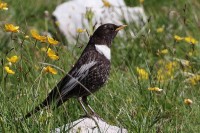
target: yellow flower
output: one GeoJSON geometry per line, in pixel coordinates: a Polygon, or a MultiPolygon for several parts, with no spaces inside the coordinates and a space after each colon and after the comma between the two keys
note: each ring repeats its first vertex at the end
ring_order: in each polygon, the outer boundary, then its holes
{"type": "Polygon", "coordinates": [[[33,29],[30,31],[33,38],[40,41],[41,42],[46,42],[46,37],[44,36],[39,35],[37,31],[33,29]]]}
{"type": "Polygon", "coordinates": [[[47,39],[49,43],[49,44],[56,45],[59,43],[58,41],[50,37],[47,37],[47,39]]]}
{"type": "Polygon", "coordinates": [[[164,28],[162,27],[158,28],[157,28],[156,32],[157,30],[157,33],[162,33],[164,30],[164,28]]]}
{"type": "Polygon", "coordinates": [[[82,33],[87,31],[84,29],[78,28],[77,31],[77,33],[82,33]]]}
{"type": "Polygon", "coordinates": [[[187,43],[196,44],[199,42],[195,39],[191,37],[185,37],[184,39],[187,43]]]}
{"type": "Polygon", "coordinates": [[[190,105],[194,102],[190,99],[184,99],[184,103],[188,105],[190,105]]]}
{"type": "Polygon", "coordinates": [[[13,33],[19,32],[19,26],[15,26],[12,24],[5,24],[5,30],[8,32],[15,32],[13,33]]]}
{"type": "Polygon", "coordinates": [[[46,68],[45,66],[43,70],[48,73],[55,74],[53,75],[57,74],[57,70],[51,67],[52,66],[47,66],[46,68]]]}
{"type": "Polygon", "coordinates": [[[15,72],[7,66],[4,67],[4,68],[7,73],[10,74],[15,74],[15,72]]]}
{"type": "Polygon", "coordinates": [[[168,63],[165,65],[165,70],[166,70],[165,74],[171,79],[173,79],[174,76],[173,75],[175,69],[177,65],[177,62],[173,61],[168,63]]]}
{"type": "Polygon", "coordinates": [[[144,2],[144,0],[139,0],[140,4],[143,4],[144,2]]]}
{"type": "Polygon", "coordinates": [[[168,54],[168,49],[164,49],[160,51],[158,49],[158,54],[157,52],[158,55],[162,54],[165,55],[163,54],[168,54]]]}
{"type": "Polygon", "coordinates": [[[102,0],[103,3],[105,7],[109,7],[107,8],[111,7],[111,4],[106,0],[102,0]]]}
{"type": "Polygon", "coordinates": [[[137,67],[136,70],[138,74],[140,80],[141,79],[148,79],[148,72],[147,74],[146,70],[142,69],[137,67]]]}
{"type": "Polygon", "coordinates": [[[161,89],[157,87],[151,87],[147,89],[150,91],[155,91],[160,92],[164,89],[161,89]]]}
{"type": "Polygon", "coordinates": [[[27,35],[25,35],[25,39],[29,39],[29,36],[27,35]]]}
{"type": "Polygon", "coordinates": [[[8,8],[7,3],[3,2],[0,1],[0,9],[4,10],[8,10],[8,8]]]}
{"type": "Polygon", "coordinates": [[[188,55],[191,56],[193,55],[193,52],[190,51],[189,53],[188,51],[188,55]]]}
{"type": "Polygon", "coordinates": [[[47,53],[48,57],[52,59],[53,60],[58,60],[59,58],[59,57],[52,49],[48,48],[47,53]]]}
{"type": "Polygon", "coordinates": [[[13,56],[9,58],[7,56],[7,60],[12,63],[16,63],[19,59],[19,57],[15,55],[16,56],[13,56]]]}
{"type": "Polygon", "coordinates": [[[163,81],[165,80],[165,76],[163,74],[163,70],[161,69],[159,69],[157,73],[157,79],[162,82],[163,81]]]}
{"type": "Polygon", "coordinates": [[[190,61],[183,59],[175,58],[173,59],[181,63],[181,65],[188,67],[190,65],[190,61]]]}
{"type": "Polygon", "coordinates": [[[181,37],[177,35],[175,35],[174,38],[176,41],[180,41],[184,39],[184,38],[181,37]]]}
{"type": "Polygon", "coordinates": [[[200,75],[195,75],[187,79],[189,82],[190,83],[193,85],[196,85],[199,81],[200,83],[200,75]]]}
{"type": "Polygon", "coordinates": [[[190,64],[191,63],[187,60],[181,60],[181,64],[184,66],[189,66],[190,64]]]}
{"type": "Polygon", "coordinates": [[[158,62],[160,66],[160,67],[157,72],[157,79],[161,82],[165,81],[166,80],[172,79],[174,78],[174,74],[175,70],[177,67],[177,62],[173,61],[169,62],[166,63],[161,60],[159,61],[158,62]]]}
{"type": "Polygon", "coordinates": [[[46,52],[47,52],[47,48],[46,47],[42,47],[41,50],[41,51],[46,52]]]}
{"type": "Polygon", "coordinates": [[[168,53],[168,49],[163,49],[165,50],[161,50],[160,53],[163,54],[167,54],[168,53]]]}

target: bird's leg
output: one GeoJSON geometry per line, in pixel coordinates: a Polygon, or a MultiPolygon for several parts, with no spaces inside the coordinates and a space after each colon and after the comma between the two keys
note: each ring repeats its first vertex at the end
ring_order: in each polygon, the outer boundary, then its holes
{"type": "Polygon", "coordinates": [[[81,106],[86,114],[87,116],[89,113],[85,107],[84,104],[82,97],[79,97],[78,100],[81,106]]]}
{"type": "Polygon", "coordinates": [[[91,112],[91,115],[96,116],[97,118],[101,118],[100,117],[91,107],[88,103],[87,101],[87,97],[85,95],[82,99],[83,103],[88,107],[91,112]]]}
{"type": "Polygon", "coordinates": [[[95,116],[98,118],[100,118],[89,105],[87,101],[87,96],[82,97],[78,98],[79,101],[81,105],[86,113],[86,117],[87,116],[92,119],[95,123],[99,131],[100,133],[101,131],[99,127],[98,122],[96,121],[97,120],[92,117],[95,116]],[[84,104],[89,108],[92,113],[92,115],[90,112],[89,114],[84,105],[84,104]]]}

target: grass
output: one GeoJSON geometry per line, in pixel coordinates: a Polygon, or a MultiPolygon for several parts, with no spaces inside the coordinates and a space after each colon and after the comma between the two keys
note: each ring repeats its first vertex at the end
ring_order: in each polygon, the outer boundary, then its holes
{"type": "MultiPolygon", "coordinates": [[[[194,45],[183,40],[175,42],[174,35],[185,37],[191,36],[199,41],[200,15],[199,11],[200,5],[199,0],[171,1],[160,1],[153,0],[149,1],[144,1],[144,8],[150,20],[145,29],[137,38],[132,38],[128,30],[140,31],[140,28],[135,28],[131,23],[126,30],[126,36],[122,38],[116,38],[113,44],[112,51],[112,71],[108,83],[99,91],[89,98],[89,102],[96,112],[109,123],[126,128],[130,132],[159,132],[181,132],[186,133],[190,132],[195,133],[199,132],[200,107],[199,92],[200,79],[193,76],[200,74],[199,69],[200,65],[199,42],[194,45]],[[148,79],[144,79],[144,74],[139,74],[136,69],[138,67],[144,69],[148,74],[148,79]],[[161,92],[149,91],[147,87],[158,87],[163,89],[161,92]],[[190,99],[194,102],[190,105],[183,103],[186,98],[190,99]],[[165,49],[169,50],[167,54],[159,52],[165,49]],[[157,32],[157,28],[163,28],[163,32],[157,32]],[[192,76],[184,73],[189,72],[192,76]]],[[[36,27],[40,32],[47,31],[52,32],[54,36],[59,36],[50,20],[44,17],[44,11],[48,10],[50,14],[55,9],[56,5],[64,1],[37,0],[35,1],[24,1],[20,0],[16,1],[11,0],[7,0],[9,7],[9,11],[4,11],[0,10],[0,57],[1,61],[0,70],[0,132],[48,132],[57,127],[78,119],[84,113],[77,101],[75,99],[71,99],[62,106],[53,111],[44,109],[42,115],[42,112],[36,114],[28,120],[21,122],[15,120],[23,115],[32,109],[45,98],[48,93],[65,74],[58,70],[58,75],[46,74],[42,73],[41,68],[45,66],[39,62],[44,62],[55,65],[66,72],[68,72],[79,56],[83,48],[75,48],[75,51],[71,51],[68,47],[67,41],[61,37],[59,46],[50,47],[59,53],[60,58],[57,62],[47,58],[45,53],[40,50],[41,47],[47,46],[47,44],[37,42],[35,47],[35,40],[31,38],[23,40],[23,35],[19,33],[15,33],[11,34],[4,31],[4,23],[12,23],[20,26],[20,30],[29,35],[29,30],[36,27]],[[19,55],[21,60],[9,67],[15,71],[14,75],[7,74],[3,67],[8,65],[7,57],[14,55],[19,55]],[[48,117],[49,113],[53,116],[48,117]]],[[[126,2],[132,6],[139,5],[138,1],[127,0],[126,2]]]]}

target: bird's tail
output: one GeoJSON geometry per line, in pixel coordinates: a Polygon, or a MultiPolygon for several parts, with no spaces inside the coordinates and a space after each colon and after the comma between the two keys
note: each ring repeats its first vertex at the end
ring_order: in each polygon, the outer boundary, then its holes
{"type": "Polygon", "coordinates": [[[34,114],[41,110],[42,109],[47,106],[49,106],[48,102],[46,101],[48,100],[44,100],[43,102],[36,107],[31,111],[24,116],[24,119],[26,119],[30,117],[34,114]]]}

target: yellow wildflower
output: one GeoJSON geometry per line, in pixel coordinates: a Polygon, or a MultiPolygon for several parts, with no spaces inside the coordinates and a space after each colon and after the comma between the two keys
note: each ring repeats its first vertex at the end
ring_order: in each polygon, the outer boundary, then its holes
{"type": "Polygon", "coordinates": [[[50,37],[47,37],[47,39],[49,43],[49,44],[56,45],[59,43],[58,41],[50,37]]]}
{"type": "Polygon", "coordinates": [[[7,3],[3,2],[0,1],[0,9],[4,10],[8,10],[8,6],[7,3]]]}
{"type": "Polygon", "coordinates": [[[138,68],[137,66],[136,70],[138,74],[140,80],[141,79],[148,79],[149,76],[147,72],[145,72],[147,71],[141,68],[138,68]]]}
{"type": "Polygon", "coordinates": [[[46,52],[47,52],[47,48],[46,47],[42,47],[41,50],[41,51],[46,52]]]}
{"type": "Polygon", "coordinates": [[[168,49],[164,49],[159,52],[162,54],[167,54],[168,53],[168,49]]]}
{"type": "Polygon", "coordinates": [[[53,75],[57,74],[57,70],[51,67],[52,66],[47,66],[46,68],[45,66],[43,70],[48,73],[55,74],[53,75]]]}
{"type": "Polygon", "coordinates": [[[165,72],[168,77],[170,77],[170,79],[173,79],[174,75],[173,77],[174,70],[177,65],[177,62],[173,61],[168,63],[165,65],[165,68],[166,72],[165,72]]]}
{"type": "Polygon", "coordinates": [[[144,0],[139,0],[140,4],[143,4],[144,2],[144,0]]]}
{"type": "Polygon", "coordinates": [[[39,35],[37,31],[33,29],[30,31],[33,38],[42,42],[46,42],[46,37],[44,36],[39,35]]]}
{"type": "Polygon", "coordinates": [[[153,91],[162,92],[160,91],[164,90],[157,87],[149,87],[148,90],[153,91]]]}
{"type": "Polygon", "coordinates": [[[178,63],[174,61],[165,63],[161,60],[159,62],[158,60],[159,65],[161,65],[159,70],[158,68],[157,75],[157,79],[162,82],[165,80],[172,79],[174,78],[174,72],[176,68],[177,64],[178,63]]]}
{"type": "Polygon", "coordinates": [[[52,59],[53,60],[58,60],[59,58],[59,57],[52,49],[48,48],[47,53],[48,57],[52,59]]]}
{"type": "Polygon", "coordinates": [[[190,99],[184,99],[184,102],[186,105],[190,105],[194,102],[190,99]]]}
{"type": "Polygon", "coordinates": [[[25,39],[29,39],[29,36],[27,35],[25,35],[25,39]]]}
{"type": "Polygon", "coordinates": [[[77,31],[77,33],[82,33],[87,31],[84,29],[78,28],[77,31]]]}
{"type": "Polygon", "coordinates": [[[181,65],[188,67],[190,65],[190,61],[183,59],[175,58],[173,59],[181,63],[181,65]]]}
{"type": "Polygon", "coordinates": [[[159,60],[156,62],[160,65],[163,65],[165,63],[164,60],[159,60]]]}
{"type": "Polygon", "coordinates": [[[162,54],[165,55],[163,54],[168,54],[168,49],[164,49],[160,51],[158,49],[158,54],[157,52],[158,55],[162,54]]]}
{"type": "Polygon", "coordinates": [[[157,73],[157,79],[162,82],[163,81],[165,80],[165,76],[163,74],[163,70],[161,69],[159,69],[157,73]]]}
{"type": "Polygon", "coordinates": [[[181,60],[181,64],[184,66],[189,66],[190,64],[191,63],[187,60],[181,60]]]}
{"type": "Polygon", "coordinates": [[[106,0],[102,0],[103,3],[105,7],[109,7],[107,8],[111,7],[111,4],[106,0]]]}
{"type": "Polygon", "coordinates": [[[184,39],[184,38],[181,37],[177,35],[175,35],[174,38],[176,41],[180,41],[184,39]]]}
{"type": "Polygon", "coordinates": [[[5,30],[8,32],[15,32],[13,33],[19,32],[19,26],[15,26],[12,24],[5,24],[5,30]]]}
{"type": "Polygon", "coordinates": [[[193,55],[193,52],[190,51],[189,53],[188,51],[188,55],[191,56],[193,55]]]}
{"type": "Polygon", "coordinates": [[[189,83],[193,84],[191,85],[196,85],[199,81],[200,83],[200,75],[195,75],[193,76],[188,79],[189,83]]]}
{"type": "Polygon", "coordinates": [[[15,74],[15,72],[7,66],[4,67],[4,68],[7,73],[10,74],[15,74]]]}
{"type": "Polygon", "coordinates": [[[173,61],[169,62],[165,65],[165,67],[166,69],[170,71],[174,69],[177,65],[177,62],[173,61]]]}
{"type": "Polygon", "coordinates": [[[158,33],[162,33],[164,30],[164,28],[162,27],[158,28],[157,28],[156,32],[158,33]]]}
{"type": "Polygon", "coordinates": [[[185,37],[184,39],[187,43],[196,44],[199,42],[195,39],[191,37],[185,37]]]}
{"type": "Polygon", "coordinates": [[[19,57],[15,55],[16,56],[13,56],[9,58],[7,56],[7,60],[12,63],[16,63],[19,59],[19,57]]]}

